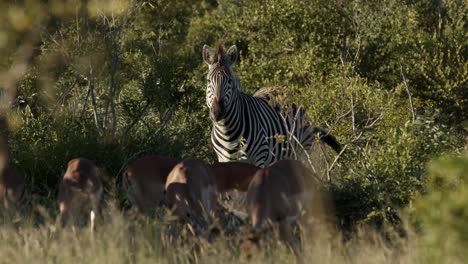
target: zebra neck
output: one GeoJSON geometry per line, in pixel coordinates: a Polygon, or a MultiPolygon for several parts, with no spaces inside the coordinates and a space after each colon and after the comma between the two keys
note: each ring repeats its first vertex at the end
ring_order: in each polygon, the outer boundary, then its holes
{"type": "Polygon", "coordinates": [[[226,111],[225,118],[221,119],[220,121],[214,122],[214,125],[217,129],[217,131],[226,134],[233,130],[236,127],[240,125],[238,123],[243,113],[243,106],[244,102],[243,97],[248,95],[242,93],[242,92],[238,92],[233,94],[233,98],[231,103],[226,107],[226,111]]]}

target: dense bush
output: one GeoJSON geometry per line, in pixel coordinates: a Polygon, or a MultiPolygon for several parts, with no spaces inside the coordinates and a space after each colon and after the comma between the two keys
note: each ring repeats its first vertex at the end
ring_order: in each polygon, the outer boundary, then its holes
{"type": "MultiPolygon", "coordinates": [[[[454,122],[466,119],[466,88],[462,86],[466,81],[466,47],[460,38],[453,38],[449,41],[444,40],[449,33],[458,36],[464,26],[462,5],[452,4],[442,7],[397,1],[376,3],[367,1],[270,1],[267,5],[262,1],[219,1],[219,6],[195,21],[189,37],[196,46],[201,46],[205,40],[198,32],[203,27],[210,39],[223,39],[227,43],[236,43],[241,51],[241,61],[235,68],[245,91],[252,92],[263,87],[274,87],[280,89],[306,108],[313,122],[326,127],[344,143],[349,144],[332,171],[332,187],[337,203],[338,213],[344,222],[367,221],[380,225],[386,222],[398,223],[397,211],[408,203],[417,192],[424,190],[425,164],[429,159],[446,151],[456,149],[463,141],[456,131],[462,129],[454,122]],[[438,8],[444,8],[442,29],[428,22],[421,12],[437,12],[438,8]],[[429,45],[444,47],[431,49],[431,53],[442,53],[455,47],[461,51],[436,63],[434,57],[425,54],[429,45]],[[440,67],[436,74],[428,64],[440,67]],[[457,105],[449,100],[455,100],[462,103],[457,105]],[[452,75],[443,74],[447,69],[452,75]]],[[[329,164],[336,156],[331,156],[329,164]]]]}

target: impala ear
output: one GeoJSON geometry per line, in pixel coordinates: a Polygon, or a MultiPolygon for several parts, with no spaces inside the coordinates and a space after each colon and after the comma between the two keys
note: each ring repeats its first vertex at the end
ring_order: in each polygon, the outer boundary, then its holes
{"type": "Polygon", "coordinates": [[[236,45],[232,45],[228,50],[226,54],[226,59],[227,57],[228,62],[231,66],[233,64],[237,61],[238,55],[238,51],[236,45]]]}
{"type": "Polygon", "coordinates": [[[205,44],[203,47],[203,59],[206,64],[211,65],[214,63],[215,59],[215,50],[207,45],[205,44]]]}

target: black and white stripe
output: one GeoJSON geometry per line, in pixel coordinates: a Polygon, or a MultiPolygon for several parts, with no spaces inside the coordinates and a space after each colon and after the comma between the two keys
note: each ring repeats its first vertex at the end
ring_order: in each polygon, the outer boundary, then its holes
{"type": "Polygon", "coordinates": [[[290,158],[302,151],[310,149],[315,136],[318,132],[322,140],[338,152],[341,147],[334,137],[322,128],[310,126],[304,111],[292,103],[287,109],[269,105],[268,101],[264,95],[253,96],[242,93],[240,84],[231,67],[236,60],[238,55],[236,46],[232,46],[226,53],[221,46],[216,51],[205,45],[203,49],[203,57],[209,68],[207,76],[207,88],[206,99],[207,105],[210,110],[210,117],[213,122],[213,128],[211,136],[213,146],[219,161],[223,162],[244,159],[258,166],[264,166],[281,159],[290,158]]]}

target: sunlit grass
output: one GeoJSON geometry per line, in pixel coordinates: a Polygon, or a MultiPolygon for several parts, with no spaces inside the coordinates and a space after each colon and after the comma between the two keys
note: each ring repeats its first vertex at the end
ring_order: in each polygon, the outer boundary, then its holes
{"type": "MultiPolygon", "coordinates": [[[[93,233],[88,227],[80,229],[71,228],[61,229],[56,227],[54,217],[49,217],[44,210],[38,209],[29,212],[4,214],[0,232],[0,255],[3,263],[165,263],[224,263],[294,263],[295,257],[280,241],[275,231],[267,233],[258,248],[244,237],[240,230],[232,234],[223,233],[210,245],[204,240],[195,238],[163,209],[153,217],[142,216],[133,211],[122,212],[112,204],[104,208],[93,233]]],[[[411,232],[404,238],[396,237],[390,241],[384,239],[376,232],[369,229],[362,229],[353,234],[349,240],[343,240],[341,236],[302,235],[303,259],[307,263],[427,263],[428,259],[424,257],[424,250],[417,236],[411,232]]]]}

